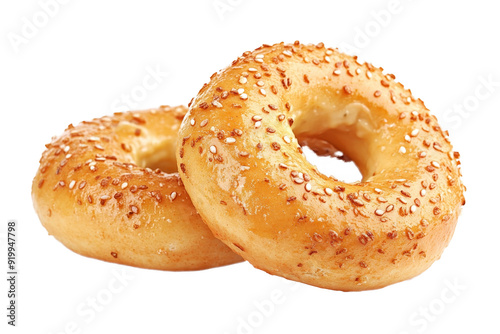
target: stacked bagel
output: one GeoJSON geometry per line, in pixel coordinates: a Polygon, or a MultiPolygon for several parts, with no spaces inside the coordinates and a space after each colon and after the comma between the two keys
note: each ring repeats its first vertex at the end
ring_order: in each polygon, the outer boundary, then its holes
{"type": "Polygon", "coordinates": [[[380,288],[418,275],[438,259],[452,237],[464,198],[464,187],[460,179],[460,155],[452,149],[447,131],[443,131],[423,103],[381,69],[322,45],[295,44],[265,45],[251,52],[246,52],[225,69],[214,74],[188,106],[122,113],[72,126],[48,145],[33,183],[33,198],[36,210],[44,227],[66,246],[78,253],[103,260],[141,267],[168,270],[194,270],[234,263],[245,259],[255,267],[275,275],[324,288],[348,291],[380,288]],[[363,177],[360,182],[346,183],[324,175],[306,160],[302,150],[303,144],[324,155],[333,146],[355,162],[363,177]]]}

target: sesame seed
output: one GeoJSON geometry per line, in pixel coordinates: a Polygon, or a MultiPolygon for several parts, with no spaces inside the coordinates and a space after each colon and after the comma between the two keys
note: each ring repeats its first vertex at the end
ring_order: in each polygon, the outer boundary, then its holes
{"type": "Polygon", "coordinates": [[[236,141],[236,139],[232,137],[227,137],[225,140],[225,142],[229,144],[237,142],[236,141]]]}
{"type": "Polygon", "coordinates": [[[212,102],[212,105],[218,108],[222,108],[223,106],[220,102],[215,100],[215,101],[212,102]]]}
{"type": "Polygon", "coordinates": [[[377,200],[382,203],[384,203],[388,201],[383,197],[379,196],[378,198],[377,196],[377,200]]]}
{"type": "Polygon", "coordinates": [[[247,82],[247,78],[243,76],[242,75],[239,79],[239,83],[242,84],[246,84],[247,82]]]}
{"type": "Polygon", "coordinates": [[[254,122],[261,121],[262,119],[262,117],[257,115],[254,115],[252,118],[252,119],[254,122]]]}
{"type": "Polygon", "coordinates": [[[129,183],[126,182],[122,183],[121,188],[122,189],[123,189],[127,188],[128,184],[129,183]]]}
{"type": "Polygon", "coordinates": [[[72,154],[68,154],[64,157],[67,159],[71,158],[72,156],[72,154]]]}
{"type": "Polygon", "coordinates": [[[176,196],[177,198],[177,194],[175,191],[170,194],[170,198],[172,201],[175,200],[176,196]]]}
{"type": "Polygon", "coordinates": [[[208,123],[208,119],[203,120],[200,124],[200,127],[205,127],[208,123]]]}
{"type": "Polygon", "coordinates": [[[312,187],[310,183],[306,183],[305,188],[306,191],[310,192],[312,189],[312,187]]]}
{"type": "Polygon", "coordinates": [[[293,56],[292,55],[292,53],[290,51],[286,50],[282,52],[283,54],[289,57],[293,56]]]}
{"type": "Polygon", "coordinates": [[[390,212],[394,209],[394,205],[391,204],[386,207],[386,212],[390,212]]]}
{"type": "Polygon", "coordinates": [[[405,135],[404,139],[408,142],[411,142],[411,137],[409,135],[405,135]]]}
{"type": "Polygon", "coordinates": [[[261,95],[266,96],[266,92],[265,89],[261,88],[259,91],[261,95]]]}
{"type": "Polygon", "coordinates": [[[190,123],[193,127],[194,126],[196,122],[193,118],[192,120],[191,118],[190,123]]]}
{"type": "Polygon", "coordinates": [[[69,189],[73,189],[76,183],[76,181],[74,180],[72,180],[69,185],[69,189]]]}
{"type": "Polygon", "coordinates": [[[419,153],[419,158],[423,158],[426,157],[427,153],[424,151],[423,151],[419,153]]]}
{"type": "Polygon", "coordinates": [[[216,154],[217,153],[217,149],[213,144],[209,149],[212,154],[216,154]]]}
{"type": "Polygon", "coordinates": [[[420,194],[423,198],[426,194],[426,190],[425,189],[421,189],[420,194]]]}
{"type": "Polygon", "coordinates": [[[245,93],[244,93],[240,95],[240,97],[243,101],[244,100],[248,99],[248,95],[245,93]]]}
{"type": "Polygon", "coordinates": [[[90,136],[88,140],[91,141],[98,141],[101,139],[98,137],[92,136],[91,138],[90,136]]]}
{"type": "Polygon", "coordinates": [[[414,213],[416,211],[417,207],[416,205],[411,205],[410,209],[410,213],[414,213]]]}
{"type": "Polygon", "coordinates": [[[431,161],[431,165],[435,167],[435,168],[439,168],[440,167],[439,163],[435,161],[431,161]]]}
{"type": "Polygon", "coordinates": [[[401,146],[399,150],[399,153],[405,154],[406,152],[406,148],[403,146],[401,146]]]}
{"type": "Polygon", "coordinates": [[[238,94],[240,95],[244,93],[244,89],[243,88],[239,88],[237,91],[238,94]]]}
{"type": "Polygon", "coordinates": [[[330,63],[331,62],[330,57],[326,56],[324,58],[326,62],[330,63]]]}
{"type": "Polygon", "coordinates": [[[287,144],[291,143],[291,141],[289,137],[287,136],[283,136],[283,140],[287,143],[289,143],[287,144]]]}
{"type": "Polygon", "coordinates": [[[378,209],[376,211],[375,209],[375,214],[379,216],[382,216],[385,212],[384,210],[378,209]]]}
{"type": "Polygon", "coordinates": [[[383,193],[382,192],[382,190],[378,188],[375,188],[374,191],[379,194],[383,193]]]}
{"type": "Polygon", "coordinates": [[[324,188],[324,190],[325,194],[329,196],[333,195],[333,191],[332,189],[327,187],[328,188],[324,188]]]}
{"type": "Polygon", "coordinates": [[[366,71],[366,77],[369,79],[373,78],[372,77],[372,73],[370,71],[366,71]]]}
{"type": "Polygon", "coordinates": [[[415,129],[409,134],[413,137],[416,137],[418,135],[419,131],[419,129],[415,129]]]}
{"type": "Polygon", "coordinates": [[[261,121],[257,121],[256,123],[255,121],[255,128],[259,128],[261,125],[262,124],[261,121]]]}
{"type": "Polygon", "coordinates": [[[259,80],[256,84],[258,85],[256,86],[263,87],[265,83],[263,81],[259,80]]]}
{"type": "Polygon", "coordinates": [[[338,76],[339,74],[340,76],[341,72],[339,69],[337,69],[333,71],[333,74],[338,76]]]}
{"type": "Polygon", "coordinates": [[[251,72],[257,72],[257,69],[250,67],[252,68],[248,68],[248,71],[251,72]]]}
{"type": "Polygon", "coordinates": [[[352,201],[355,205],[360,206],[364,206],[364,204],[361,200],[357,199],[353,199],[352,201]]]}
{"type": "Polygon", "coordinates": [[[257,59],[261,59],[265,56],[263,54],[259,54],[254,57],[257,59]]]}
{"type": "Polygon", "coordinates": [[[296,177],[292,179],[294,180],[293,181],[298,184],[300,184],[304,183],[304,180],[302,178],[296,177]]]}

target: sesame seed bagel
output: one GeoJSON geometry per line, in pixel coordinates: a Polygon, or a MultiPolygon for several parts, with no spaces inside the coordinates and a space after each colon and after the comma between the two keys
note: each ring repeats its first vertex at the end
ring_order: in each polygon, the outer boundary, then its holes
{"type": "Polygon", "coordinates": [[[187,110],[184,106],[174,107],[163,106],[157,109],[134,112],[119,113],[74,126],[70,125],[63,134],[47,145],[32,185],[32,196],[35,209],[43,225],[49,233],[70,249],[82,255],[111,262],[146,268],[168,270],[197,270],[234,263],[243,260],[219,240],[215,239],[194,208],[176,171],[175,144],[180,123],[187,110]]]}
{"type": "Polygon", "coordinates": [[[246,52],[227,68],[213,75],[192,102],[179,132],[177,159],[181,177],[193,203],[214,234],[254,266],[269,273],[324,288],[339,290],[363,290],[379,288],[417,276],[438,259],[451,239],[464,200],[457,152],[453,152],[448,138],[421,100],[415,98],[390,74],[323,45],[304,45],[297,42],[290,44],[265,45],[252,52],[246,52]],[[355,162],[362,175],[362,182],[346,183],[322,174],[306,160],[301,147],[304,143],[321,152],[335,152],[324,148],[330,144],[355,162]]]}

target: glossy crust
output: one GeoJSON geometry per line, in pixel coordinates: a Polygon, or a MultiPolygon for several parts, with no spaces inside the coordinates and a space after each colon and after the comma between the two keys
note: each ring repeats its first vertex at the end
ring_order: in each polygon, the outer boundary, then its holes
{"type": "Polygon", "coordinates": [[[164,106],[157,109],[134,112],[121,113],[72,126],[49,144],[40,161],[40,166],[33,181],[32,192],[34,207],[43,225],[48,232],[70,249],[82,255],[107,261],[139,267],[166,270],[196,270],[225,265],[241,261],[240,257],[215,238],[196,212],[176,172],[175,149],[178,128],[186,111],[186,107],[172,107],[164,106]]]}
{"type": "Polygon", "coordinates": [[[423,103],[396,81],[393,75],[323,45],[303,45],[297,42],[293,44],[264,45],[252,52],[246,52],[227,68],[213,75],[192,102],[181,127],[177,153],[180,175],[195,206],[214,234],[254,266],[269,273],[320,287],[341,290],[362,290],[379,288],[417,276],[438,259],[451,239],[464,199],[459,167],[458,152],[453,152],[448,138],[423,103]],[[352,184],[344,183],[320,173],[305,158],[299,143],[306,143],[323,154],[322,145],[311,145],[314,141],[331,144],[355,162],[363,176],[363,181],[352,184]]]}

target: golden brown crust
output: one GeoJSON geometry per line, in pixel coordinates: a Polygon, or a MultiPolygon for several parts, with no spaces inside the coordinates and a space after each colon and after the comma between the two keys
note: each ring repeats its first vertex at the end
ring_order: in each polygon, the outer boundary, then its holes
{"type": "Polygon", "coordinates": [[[32,194],[34,206],[42,223],[48,232],[70,249],[82,255],[107,261],[139,267],[168,270],[197,270],[239,262],[241,258],[214,237],[198,215],[190,200],[177,173],[174,153],[178,128],[187,108],[163,106],[157,109],[134,112],[121,113],[72,126],[49,144],[40,161],[40,166],[33,181],[32,194]],[[155,170],[146,166],[161,167],[155,170]]]}
{"type": "Polygon", "coordinates": [[[453,152],[447,136],[424,105],[390,75],[375,67],[322,45],[303,45],[297,42],[290,45],[280,44],[263,46],[252,52],[246,52],[224,70],[212,76],[211,81],[200,90],[182,124],[177,152],[180,175],[195,206],[214,234],[256,267],[273,274],[325,288],[343,290],[362,290],[378,288],[416,276],[437,260],[451,239],[464,199],[459,167],[459,152],[453,152]],[[363,176],[362,182],[347,184],[321,174],[306,160],[298,143],[311,139],[329,142],[355,162],[363,176]]]}

